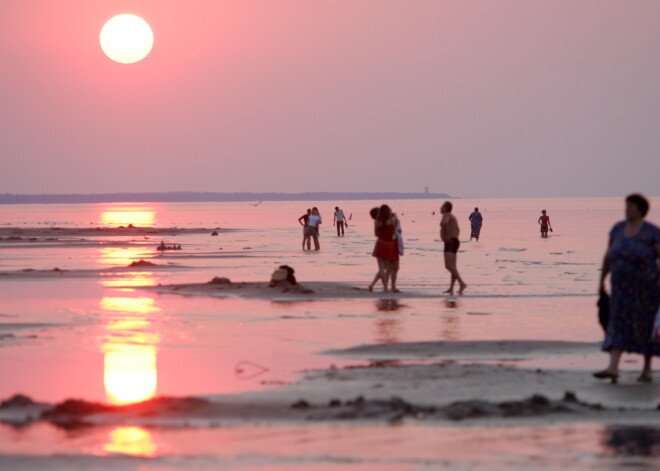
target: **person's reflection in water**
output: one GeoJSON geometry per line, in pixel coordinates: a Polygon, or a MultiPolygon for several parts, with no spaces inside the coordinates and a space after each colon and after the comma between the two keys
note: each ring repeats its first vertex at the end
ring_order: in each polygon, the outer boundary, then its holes
{"type": "Polygon", "coordinates": [[[648,426],[622,426],[612,425],[606,427],[603,432],[603,444],[606,449],[611,450],[614,454],[628,456],[660,456],[660,428],[648,426]]]}
{"type": "MultiPolygon", "coordinates": [[[[376,323],[376,341],[379,343],[396,343],[400,341],[399,337],[401,329],[401,320],[395,317],[380,317],[376,323]]],[[[402,304],[396,299],[381,299],[376,302],[376,309],[381,312],[395,312],[407,306],[402,304]]]]}
{"type": "Polygon", "coordinates": [[[398,299],[379,299],[376,304],[376,307],[378,311],[384,312],[397,311],[406,306],[400,303],[398,299]]]}
{"type": "Polygon", "coordinates": [[[460,340],[460,318],[453,316],[441,316],[442,328],[440,337],[444,340],[449,341],[455,341],[460,340]]]}

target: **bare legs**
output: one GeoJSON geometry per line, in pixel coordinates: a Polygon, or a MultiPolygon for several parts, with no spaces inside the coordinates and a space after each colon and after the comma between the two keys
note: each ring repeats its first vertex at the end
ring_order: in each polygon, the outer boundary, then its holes
{"type": "Polygon", "coordinates": [[[388,262],[391,268],[391,291],[395,293],[399,293],[401,291],[396,288],[396,285],[397,277],[399,269],[399,262],[397,261],[395,262],[388,262]]]}
{"type": "Polygon", "coordinates": [[[315,250],[317,251],[320,250],[319,238],[318,233],[318,227],[314,227],[311,236],[311,238],[313,238],[315,250]]]}
{"type": "MultiPolygon", "coordinates": [[[[374,286],[379,279],[382,280],[383,286],[385,292],[389,291],[388,286],[389,279],[392,273],[392,264],[386,260],[382,258],[377,258],[379,270],[371,284],[369,286],[369,291],[373,291],[374,286]]],[[[395,284],[395,280],[393,280],[393,289],[395,284]]]]}
{"type": "Polygon", "coordinates": [[[641,373],[637,380],[637,381],[642,382],[652,382],[652,356],[648,355],[644,355],[644,365],[641,373]]]}
{"type": "Polygon", "coordinates": [[[467,285],[462,279],[457,271],[456,262],[457,257],[455,253],[451,252],[444,252],[445,264],[445,268],[450,272],[451,276],[450,288],[444,292],[453,295],[455,282],[458,281],[459,283],[459,289],[458,294],[462,295],[467,285]]]}
{"type": "MultiPolygon", "coordinates": [[[[619,372],[619,363],[622,355],[622,351],[617,349],[612,349],[609,351],[610,357],[608,367],[604,370],[594,373],[593,376],[600,379],[611,379],[613,383],[617,383],[619,372]]],[[[652,356],[648,355],[644,355],[644,362],[642,371],[640,375],[636,380],[640,382],[652,382],[652,356]]]]}

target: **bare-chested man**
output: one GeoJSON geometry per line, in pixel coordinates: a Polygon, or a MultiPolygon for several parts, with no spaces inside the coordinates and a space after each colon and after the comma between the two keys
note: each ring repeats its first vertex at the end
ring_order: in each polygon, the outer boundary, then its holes
{"type": "Polygon", "coordinates": [[[459,236],[459,231],[458,222],[455,216],[451,213],[453,206],[451,202],[446,201],[440,209],[442,216],[440,224],[440,237],[444,244],[444,254],[445,266],[451,275],[451,279],[450,288],[445,292],[453,296],[455,281],[459,282],[459,289],[458,294],[461,295],[467,286],[462,279],[459,274],[456,267],[457,253],[460,245],[459,236]]]}

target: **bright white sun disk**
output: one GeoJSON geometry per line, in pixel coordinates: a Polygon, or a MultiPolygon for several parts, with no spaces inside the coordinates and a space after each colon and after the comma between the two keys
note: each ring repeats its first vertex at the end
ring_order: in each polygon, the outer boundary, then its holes
{"type": "Polygon", "coordinates": [[[146,57],[151,51],[153,44],[153,33],[148,23],[138,16],[131,14],[122,14],[112,18],[106,22],[101,31],[100,36],[100,42],[103,52],[111,59],[117,62],[126,64],[138,62],[146,57]]]}

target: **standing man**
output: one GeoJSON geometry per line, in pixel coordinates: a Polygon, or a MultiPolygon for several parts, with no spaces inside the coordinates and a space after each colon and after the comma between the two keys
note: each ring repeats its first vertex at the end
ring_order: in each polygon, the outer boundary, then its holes
{"type": "Polygon", "coordinates": [[[470,214],[469,219],[471,223],[471,233],[470,242],[474,237],[478,243],[482,224],[483,218],[477,207],[475,207],[473,212],[470,214]]]}
{"type": "Polygon", "coordinates": [[[543,238],[547,238],[548,236],[548,229],[549,229],[551,233],[553,231],[550,222],[550,218],[546,215],[546,210],[542,210],[542,215],[540,216],[538,220],[538,224],[540,224],[540,230],[542,239],[543,238]]]}
{"type": "Polygon", "coordinates": [[[440,237],[444,244],[444,252],[445,268],[451,273],[451,279],[450,288],[446,291],[449,295],[453,295],[455,282],[459,281],[459,289],[458,294],[462,295],[467,285],[460,276],[457,270],[457,253],[460,245],[459,236],[459,229],[456,217],[451,213],[453,206],[451,202],[446,201],[440,209],[442,216],[440,224],[440,237]]]}
{"type": "Polygon", "coordinates": [[[344,236],[344,226],[348,227],[347,221],[342,210],[338,207],[335,207],[335,210],[333,220],[333,225],[336,225],[337,231],[337,236],[340,237],[340,229],[341,231],[341,236],[344,236]]]}

